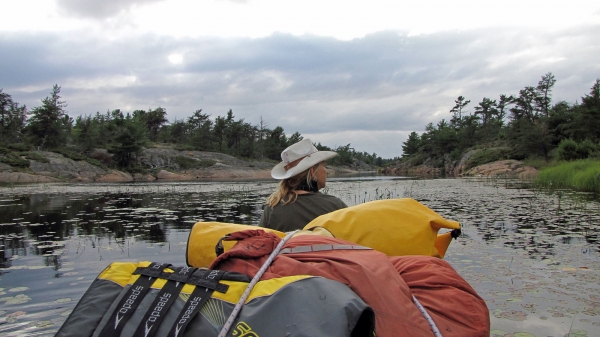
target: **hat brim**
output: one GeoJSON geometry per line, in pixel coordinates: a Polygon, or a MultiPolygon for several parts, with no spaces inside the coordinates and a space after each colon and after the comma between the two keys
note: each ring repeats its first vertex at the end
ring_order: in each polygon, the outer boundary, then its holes
{"type": "Polygon", "coordinates": [[[286,179],[292,177],[321,162],[339,155],[335,152],[331,151],[319,151],[309,155],[305,157],[294,167],[286,171],[285,169],[286,163],[281,162],[274,167],[271,171],[271,176],[275,179],[281,180],[286,179]]]}

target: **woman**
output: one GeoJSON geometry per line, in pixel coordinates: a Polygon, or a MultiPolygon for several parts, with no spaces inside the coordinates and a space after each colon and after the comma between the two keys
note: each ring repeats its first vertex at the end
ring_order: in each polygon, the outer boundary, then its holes
{"type": "Polygon", "coordinates": [[[281,154],[282,162],[275,166],[271,172],[272,177],[281,181],[277,190],[268,197],[258,226],[270,228],[284,232],[301,229],[315,218],[323,214],[347,207],[345,203],[336,197],[320,193],[319,190],[325,187],[326,183],[327,172],[324,161],[337,155],[334,151],[318,151],[309,139],[305,139],[285,149],[281,154]]]}

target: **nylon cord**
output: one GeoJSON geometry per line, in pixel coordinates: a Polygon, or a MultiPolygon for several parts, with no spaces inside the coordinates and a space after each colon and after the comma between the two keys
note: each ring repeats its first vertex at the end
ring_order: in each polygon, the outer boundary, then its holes
{"type": "Polygon", "coordinates": [[[229,317],[223,327],[218,336],[219,337],[224,337],[226,336],[238,315],[242,307],[250,293],[256,284],[260,279],[266,270],[270,265],[275,257],[276,257],[283,246],[297,231],[294,231],[287,234],[279,243],[259,270],[255,276],[251,281],[237,303],[229,317]]]}

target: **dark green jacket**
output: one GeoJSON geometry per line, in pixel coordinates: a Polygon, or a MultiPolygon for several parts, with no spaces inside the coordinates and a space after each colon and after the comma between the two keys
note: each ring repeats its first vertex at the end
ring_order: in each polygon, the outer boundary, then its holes
{"type": "Polygon", "coordinates": [[[286,232],[301,229],[307,224],[318,216],[340,209],[348,207],[344,202],[336,197],[318,192],[310,192],[306,194],[300,194],[297,199],[293,202],[286,204],[281,203],[273,208],[267,205],[264,206],[264,210],[258,225],[264,227],[274,229],[279,231],[286,232]]]}

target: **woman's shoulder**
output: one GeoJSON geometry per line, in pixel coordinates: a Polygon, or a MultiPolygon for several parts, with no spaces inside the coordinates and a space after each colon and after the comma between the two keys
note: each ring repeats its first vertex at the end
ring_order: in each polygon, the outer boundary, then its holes
{"type": "Polygon", "coordinates": [[[314,193],[313,192],[305,194],[301,195],[304,196],[311,198],[310,199],[318,200],[320,202],[325,202],[332,203],[338,205],[342,207],[347,207],[347,206],[342,200],[337,197],[319,192],[314,193]]]}

